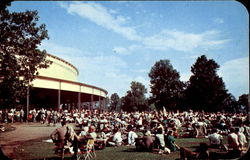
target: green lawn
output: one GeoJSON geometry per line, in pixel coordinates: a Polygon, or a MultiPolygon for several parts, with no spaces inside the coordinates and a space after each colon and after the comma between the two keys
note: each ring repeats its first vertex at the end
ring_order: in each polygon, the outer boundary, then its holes
{"type": "MultiPolygon", "coordinates": [[[[164,155],[160,155],[156,153],[142,152],[137,152],[134,147],[122,146],[120,147],[107,147],[103,150],[100,150],[96,151],[97,156],[96,160],[161,160],[178,159],[179,157],[179,151],[171,153],[168,155],[162,154],[164,155]]],[[[55,155],[53,150],[54,146],[52,143],[48,143],[42,142],[42,138],[37,140],[27,142],[15,150],[15,158],[18,159],[58,159],[60,158],[56,155],[55,155]]],[[[207,142],[208,144],[208,140],[203,138],[187,138],[183,139],[177,139],[176,142],[180,146],[186,147],[192,150],[196,150],[197,145],[198,147],[200,142],[207,142]]],[[[70,159],[70,157],[66,155],[66,159],[70,159]]]]}

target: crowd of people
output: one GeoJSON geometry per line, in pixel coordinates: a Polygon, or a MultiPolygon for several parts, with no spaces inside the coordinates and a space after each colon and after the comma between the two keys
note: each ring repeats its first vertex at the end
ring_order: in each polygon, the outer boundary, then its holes
{"type": "Polygon", "coordinates": [[[180,151],[180,157],[197,156],[195,157],[206,156],[210,156],[207,154],[208,148],[215,148],[225,150],[226,154],[221,157],[233,156],[240,156],[242,151],[246,150],[249,147],[247,143],[250,137],[250,129],[248,117],[246,114],[238,113],[223,113],[219,112],[215,113],[208,113],[201,111],[192,111],[192,110],[180,112],[167,112],[165,108],[161,111],[151,111],[127,113],[128,112],[103,112],[96,110],[64,110],[59,112],[58,111],[43,109],[37,109],[30,110],[28,116],[25,116],[24,111],[12,109],[8,110],[0,110],[0,122],[3,123],[23,122],[25,121],[41,123],[48,125],[55,124],[59,122],[63,123],[62,130],[58,129],[50,135],[53,140],[59,139],[60,145],[65,142],[66,137],[72,137],[71,138],[70,142],[78,141],[83,137],[89,137],[102,142],[98,146],[100,150],[106,146],[119,146],[124,145],[135,146],[137,150],[143,151],[156,152],[160,154],[168,153],[180,151]],[[186,148],[180,146],[175,142],[176,138],[197,138],[200,137],[205,137],[209,139],[210,144],[201,144],[199,149],[197,152],[193,152],[186,148]],[[65,127],[67,121],[74,126],[79,130],[75,130],[70,127],[65,127]],[[223,142],[223,138],[227,138],[227,143],[223,142]],[[70,131],[69,136],[65,135],[70,131]]]}

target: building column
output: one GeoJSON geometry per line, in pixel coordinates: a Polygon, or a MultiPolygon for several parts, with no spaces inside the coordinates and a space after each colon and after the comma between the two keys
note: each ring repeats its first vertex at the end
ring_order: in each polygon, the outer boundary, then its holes
{"type": "Polygon", "coordinates": [[[105,106],[106,108],[106,98],[103,97],[102,104],[103,111],[107,110],[106,109],[105,106]]]}
{"type": "Polygon", "coordinates": [[[93,100],[93,94],[91,94],[91,101],[90,110],[94,109],[93,108],[94,103],[93,100]]]}
{"type": "Polygon", "coordinates": [[[102,111],[101,99],[100,95],[98,98],[99,102],[99,110],[102,111]]]}
{"type": "Polygon", "coordinates": [[[81,85],[79,86],[78,99],[78,111],[80,111],[81,99],[81,85]]]}
{"type": "Polygon", "coordinates": [[[58,112],[60,112],[60,108],[61,100],[61,80],[59,83],[58,96],[58,112]]]}
{"type": "Polygon", "coordinates": [[[28,85],[27,90],[26,103],[26,122],[28,122],[29,106],[30,100],[30,90],[28,85]]]}

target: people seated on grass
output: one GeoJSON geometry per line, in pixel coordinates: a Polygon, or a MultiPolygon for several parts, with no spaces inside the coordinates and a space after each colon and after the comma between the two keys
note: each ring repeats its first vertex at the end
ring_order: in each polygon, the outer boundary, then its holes
{"type": "Polygon", "coordinates": [[[211,134],[205,137],[209,139],[210,145],[209,147],[211,148],[222,149],[223,143],[222,145],[223,136],[218,133],[218,129],[214,128],[212,130],[212,134],[211,134]]]}

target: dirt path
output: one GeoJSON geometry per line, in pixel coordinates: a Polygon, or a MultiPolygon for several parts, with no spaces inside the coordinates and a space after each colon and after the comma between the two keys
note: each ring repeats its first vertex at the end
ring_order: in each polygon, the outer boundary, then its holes
{"type": "Polygon", "coordinates": [[[14,131],[6,132],[1,132],[0,135],[0,145],[5,155],[11,158],[13,153],[14,149],[28,141],[41,138],[49,137],[49,136],[54,130],[56,128],[60,126],[60,124],[58,124],[54,127],[55,126],[48,126],[44,124],[34,123],[30,123],[28,124],[13,124],[12,126],[16,128],[14,131]]]}

